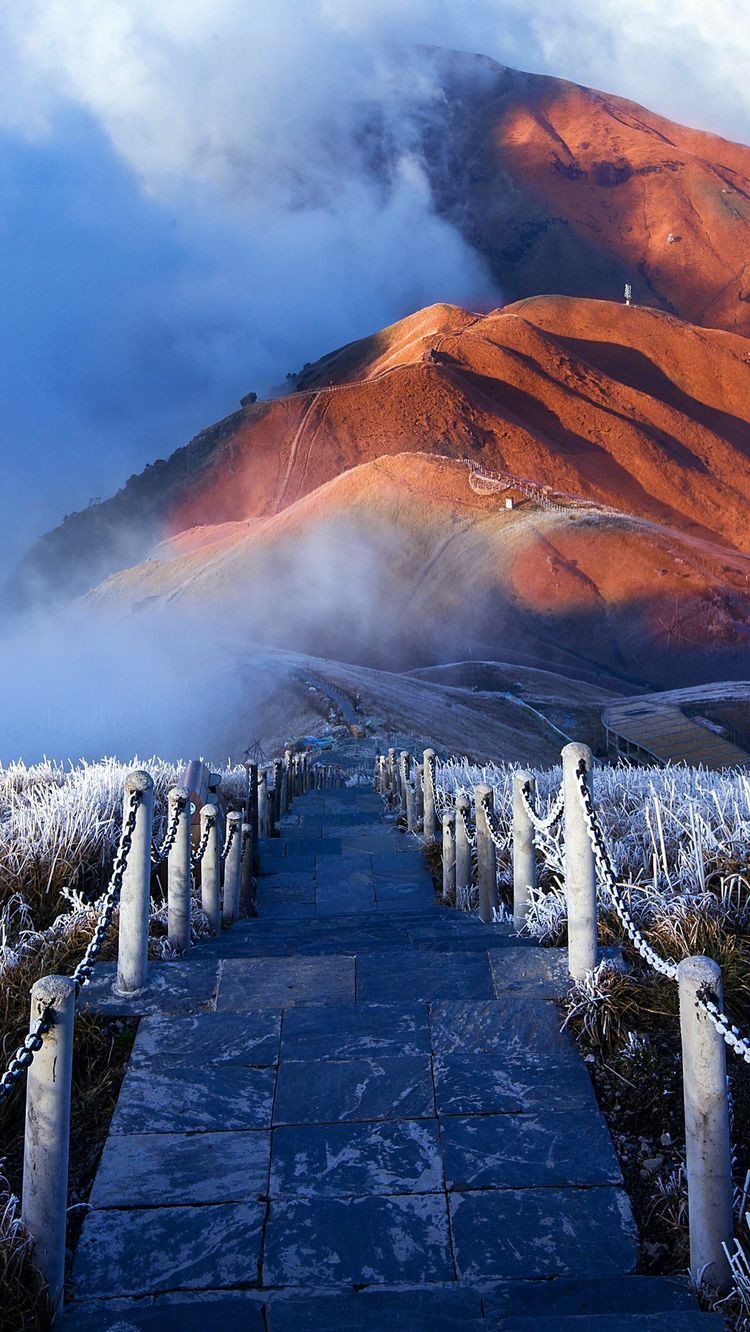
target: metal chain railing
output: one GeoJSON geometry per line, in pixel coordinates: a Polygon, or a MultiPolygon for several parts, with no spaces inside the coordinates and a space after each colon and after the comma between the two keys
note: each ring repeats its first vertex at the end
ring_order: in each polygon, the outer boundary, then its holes
{"type": "Polygon", "coordinates": [[[677,964],[671,959],[664,959],[649,945],[639,930],[624,901],[598,819],[587,780],[587,767],[583,760],[576,769],[577,786],[589,838],[593,850],[599,876],[609,892],[620,920],[633,945],[646,962],[658,972],[673,980],[677,980],[677,964]]]}
{"type": "Polygon", "coordinates": [[[546,816],[540,816],[531,804],[530,795],[530,783],[526,782],[521,788],[520,796],[524,811],[535,829],[540,832],[545,832],[552,828],[562,815],[564,810],[564,788],[562,784],[554,801],[546,816]]]}
{"type": "Polygon", "coordinates": [[[6,1101],[23,1078],[35,1055],[42,1047],[44,1035],[50,1031],[52,1026],[52,1014],[46,1009],[10,1060],[7,1068],[0,1078],[0,1106],[6,1101]]]}
{"type": "Polygon", "coordinates": [[[203,834],[199,844],[195,852],[191,853],[191,864],[196,867],[202,860],[205,854],[207,848],[211,833],[216,823],[216,815],[209,815],[206,819],[203,834]]]}
{"type": "Polygon", "coordinates": [[[220,854],[221,863],[225,862],[231,848],[236,832],[238,825],[237,820],[233,820],[227,824],[227,830],[224,845],[220,854]]]}
{"type": "Polygon", "coordinates": [[[151,860],[154,865],[159,865],[165,860],[174,846],[179,826],[180,817],[188,802],[186,797],[179,796],[176,800],[171,823],[160,846],[153,843],[151,849],[151,860]]]}
{"type": "Polygon", "coordinates": [[[103,899],[103,904],[94,933],[83,957],[74,971],[72,977],[76,986],[76,995],[89,980],[109,929],[120,894],[129,855],[132,845],[132,837],[136,824],[136,815],[142,796],[140,790],[132,790],[130,794],[130,804],[113,865],[110,881],[103,899]]]}
{"type": "Polygon", "coordinates": [[[490,836],[497,850],[504,853],[509,847],[510,843],[510,835],[504,836],[493,812],[491,808],[491,798],[489,794],[485,794],[480,801],[481,807],[490,836]]]}
{"type": "MultiPolygon", "coordinates": [[[[129,807],[114,859],[112,872],[95,929],[83,957],[72,974],[77,996],[85,984],[91,979],[97,959],[106,938],[120,894],[136,824],[136,815],[142,796],[140,790],[132,790],[130,794],[129,807]]],[[[5,1072],[0,1077],[0,1105],[8,1098],[33,1061],[35,1053],[41,1049],[44,1035],[48,1033],[52,1025],[52,1018],[46,1010],[37,1021],[11,1059],[5,1072]]]]}
{"type": "Polygon", "coordinates": [[[706,1013],[719,1035],[723,1037],[725,1044],[747,1063],[750,1064],[750,1038],[744,1035],[736,1025],[732,1024],[728,1016],[719,1008],[716,994],[705,988],[698,992],[697,998],[700,1006],[706,1013]]]}

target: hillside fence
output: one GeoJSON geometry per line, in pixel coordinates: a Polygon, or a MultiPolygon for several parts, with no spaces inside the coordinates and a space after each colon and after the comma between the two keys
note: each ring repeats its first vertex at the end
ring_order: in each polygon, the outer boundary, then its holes
{"type": "Polygon", "coordinates": [[[512,863],[512,916],[515,930],[522,931],[537,883],[540,837],[562,819],[568,931],[568,970],[573,980],[581,980],[599,964],[598,919],[599,889],[606,889],[625,936],[646,964],[678,986],[685,1119],[691,1273],[695,1282],[725,1293],[742,1257],[734,1232],[732,1161],[726,1047],[750,1065],[750,1041],[724,1012],[722,970],[713,959],[700,955],[677,960],[661,957],[642,935],[628,907],[626,888],[618,882],[596,805],[593,757],[588,746],[571,742],[562,749],[562,783],[543,814],[536,806],[534,776],[524,769],[513,773],[512,818],[506,833],[496,819],[493,788],[482,784],[450,794],[440,788],[436,752],[426,748],[419,763],[406,751],[389,750],[375,759],[374,787],[426,846],[440,846],[442,866],[442,894],[444,902],[467,903],[471,892],[477,893],[479,917],[487,924],[501,918],[497,865],[499,854],[510,854],[512,863]]]}

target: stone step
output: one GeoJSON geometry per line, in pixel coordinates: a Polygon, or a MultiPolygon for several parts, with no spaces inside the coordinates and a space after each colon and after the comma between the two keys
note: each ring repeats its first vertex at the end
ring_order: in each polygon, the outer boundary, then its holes
{"type": "Polygon", "coordinates": [[[720,1316],[699,1313],[688,1291],[677,1292],[677,1284],[662,1278],[631,1277],[608,1283],[597,1281],[579,1284],[592,1293],[605,1284],[620,1291],[620,1307],[595,1314],[581,1312],[556,1315],[554,1286],[578,1283],[539,1282],[539,1312],[530,1316],[496,1315],[490,1299],[473,1290],[457,1286],[428,1289],[391,1290],[275,1297],[252,1291],[237,1293],[201,1291],[192,1301],[181,1297],[159,1297],[151,1304],[117,1301],[112,1309],[103,1304],[69,1309],[56,1325],[60,1332],[204,1332],[207,1326],[221,1325],[223,1332],[351,1332],[461,1332],[591,1332],[718,1332],[725,1324],[720,1316]],[[659,1289],[660,1285],[673,1287],[668,1293],[659,1289]]]}
{"type": "Polygon", "coordinates": [[[686,1278],[632,1275],[624,1277],[581,1280],[559,1278],[549,1282],[521,1281],[504,1283],[485,1291],[483,1298],[485,1316],[492,1326],[504,1329],[509,1318],[527,1320],[530,1326],[539,1326],[537,1320],[550,1316],[557,1318],[586,1316],[605,1317],[623,1314],[631,1317],[675,1312],[696,1315],[698,1311],[694,1294],[686,1278]]]}
{"type": "Polygon", "coordinates": [[[706,1314],[697,1311],[672,1311],[657,1313],[636,1313],[578,1314],[559,1316],[550,1313],[534,1317],[516,1317],[502,1318],[498,1321],[486,1318],[484,1326],[496,1332],[573,1332],[721,1332],[727,1327],[723,1317],[717,1314],[706,1314]]]}

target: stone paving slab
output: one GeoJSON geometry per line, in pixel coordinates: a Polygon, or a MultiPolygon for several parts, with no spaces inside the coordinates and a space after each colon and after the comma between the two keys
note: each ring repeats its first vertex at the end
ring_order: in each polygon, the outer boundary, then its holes
{"type": "Polygon", "coordinates": [[[280,1067],[274,1109],[274,1125],[432,1117],[435,1110],[430,1057],[414,1056],[398,1056],[341,1061],[299,1062],[282,1063],[280,1067]]]}
{"type": "Polygon", "coordinates": [[[285,1061],[312,1060],[348,1060],[367,1057],[430,1055],[430,1032],[425,1004],[375,1006],[371,1005],[337,1009],[298,1008],[285,1012],[282,1042],[282,1056],[285,1061]]]}
{"type": "MultiPolygon", "coordinates": [[[[207,1332],[207,1311],[204,1303],[196,1299],[188,1304],[182,1302],[171,1305],[160,1303],[156,1306],[129,1301],[130,1308],[109,1309],[104,1306],[73,1306],[55,1325],[56,1332],[147,1332],[207,1332]]],[[[220,1317],[222,1332],[266,1332],[262,1306],[253,1304],[241,1296],[230,1296],[223,1292],[216,1297],[218,1306],[211,1314],[220,1317]]]]}
{"type": "Polygon", "coordinates": [[[560,1278],[551,1283],[525,1281],[504,1283],[484,1291],[483,1298],[486,1313],[490,1321],[513,1316],[542,1317],[553,1309],[556,1316],[600,1314],[604,1316],[626,1310],[631,1314],[656,1313],[666,1311],[694,1311],[697,1303],[686,1278],[632,1275],[627,1277],[578,1279],[560,1278]]]}
{"type": "Polygon", "coordinates": [[[130,1062],[132,1068],[158,1061],[160,1066],[202,1066],[206,1064],[269,1066],[278,1062],[281,1020],[279,1011],[217,1014],[210,1013],[181,1017],[150,1016],[140,1022],[130,1062]]]}
{"type": "Polygon", "coordinates": [[[355,959],[351,957],[329,956],[325,957],[264,957],[244,959],[227,959],[222,964],[216,1007],[218,1011],[242,1011],[261,1008],[280,1008],[295,1004],[338,1004],[355,1002],[355,959]]]}
{"type": "Polygon", "coordinates": [[[582,1061],[571,1059],[560,1065],[557,1061],[539,1062],[531,1051],[527,1057],[508,1060],[500,1054],[458,1054],[435,1056],[433,1066],[438,1114],[445,1115],[517,1114],[541,1108],[556,1115],[560,1109],[596,1109],[596,1101],[590,1078],[582,1061]]]}
{"type": "Polygon", "coordinates": [[[181,1134],[159,1133],[109,1136],[98,1169],[90,1201],[95,1208],[234,1202],[258,1198],[267,1193],[270,1158],[270,1133],[266,1131],[229,1132],[229,1131],[181,1134]]]}
{"type": "Polygon", "coordinates": [[[110,1126],[110,1134],[196,1132],[269,1128],[276,1072],[269,1068],[205,1067],[195,1069],[179,1066],[164,1068],[157,1072],[153,1067],[128,1069],[110,1126]]]}
{"type": "Polygon", "coordinates": [[[478,1332],[487,1327],[482,1315],[481,1299],[478,1293],[463,1289],[441,1289],[434,1291],[417,1289],[400,1292],[370,1290],[352,1295],[270,1300],[267,1308],[268,1332],[478,1332]]]}
{"type": "Polygon", "coordinates": [[[544,1110],[535,1114],[483,1115],[471,1117],[445,1117],[441,1123],[441,1136],[447,1189],[455,1191],[488,1188],[528,1188],[622,1184],[622,1177],[609,1133],[596,1107],[592,1105],[588,1114],[580,1110],[557,1110],[553,1115],[544,1110]]]}
{"type": "Polygon", "coordinates": [[[274,1130],[270,1190],[270,1198],[297,1197],[331,1197],[338,1198],[379,1195],[437,1192],[443,1188],[443,1170],[436,1122],[429,1120],[391,1120],[377,1123],[345,1123],[284,1127],[274,1130]]]}
{"type": "Polygon", "coordinates": [[[450,1281],[454,1276],[444,1194],[412,1196],[301,1200],[272,1203],[266,1234],[263,1264],[263,1281],[266,1286],[298,1285],[327,1286],[401,1282],[428,1283],[450,1281]]]}
{"type": "Polygon", "coordinates": [[[708,1315],[695,1310],[652,1314],[610,1313],[600,1316],[591,1314],[556,1317],[543,1321],[538,1318],[514,1317],[504,1319],[497,1325],[501,1332],[538,1332],[547,1326],[553,1332],[726,1332],[726,1322],[720,1314],[708,1315]]]}
{"type": "Polygon", "coordinates": [[[169,1290],[207,1287],[226,1288],[256,1279],[265,1206],[256,1202],[194,1207],[163,1207],[144,1209],[91,1211],[86,1218],[76,1252],[73,1277],[75,1297],[81,1299],[100,1296],[103,1289],[119,1295],[137,1295],[169,1290]]]}
{"type": "Polygon", "coordinates": [[[298,873],[303,872],[312,872],[314,868],[314,854],[295,848],[291,852],[287,850],[288,844],[279,840],[272,840],[267,843],[268,849],[259,853],[260,859],[260,878],[280,872],[298,873]]]}
{"type": "Polygon", "coordinates": [[[359,1002],[398,1002],[410,1000],[440,1000],[460,995],[467,999],[488,1000],[495,994],[487,954],[455,956],[450,954],[418,953],[405,946],[401,953],[395,950],[372,950],[358,958],[357,977],[357,994],[359,1002]]]}
{"type": "MultiPolygon", "coordinates": [[[[320,820],[324,829],[328,830],[332,827],[343,828],[355,826],[359,827],[363,826],[381,829],[385,827],[382,812],[372,807],[359,808],[351,810],[340,807],[321,813],[320,820]]],[[[302,815],[302,822],[304,826],[308,825],[308,815],[302,815]]],[[[317,815],[311,814],[309,818],[313,822],[317,820],[317,815]]]]}
{"type": "Polygon", "coordinates": [[[331,878],[338,882],[344,879],[348,880],[351,874],[362,871],[372,874],[372,855],[368,850],[331,855],[323,852],[315,856],[315,863],[316,883],[326,878],[331,878]]]}
{"type": "Polygon", "coordinates": [[[401,876],[423,878],[427,872],[422,854],[418,851],[397,851],[372,853],[373,871],[376,876],[401,876]]]}
{"type": "Polygon", "coordinates": [[[552,1057],[580,1065],[580,1057],[567,1033],[560,1031],[560,1014],[551,1003],[519,996],[486,1002],[442,1001],[431,1005],[430,1014],[433,1048],[439,1054],[464,1053],[497,1053],[512,1061],[534,1058],[544,1067],[552,1057]]]}
{"type": "Polygon", "coordinates": [[[516,950],[511,948],[489,953],[495,991],[498,998],[506,994],[517,994],[532,998],[556,998],[565,993],[569,980],[566,949],[544,949],[537,947],[516,950]]]}
{"type": "Polygon", "coordinates": [[[449,1195],[453,1244],[459,1278],[471,1282],[482,1278],[521,1279],[574,1275],[580,1277],[631,1272],[637,1257],[637,1233],[627,1197],[622,1190],[606,1187],[586,1189],[533,1189],[454,1193],[449,1195]]]}
{"type": "Polygon", "coordinates": [[[258,879],[259,885],[267,892],[285,888],[295,888],[300,887],[312,889],[314,885],[314,873],[312,869],[291,871],[286,869],[279,869],[272,872],[261,874],[258,879]]]}
{"type": "Polygon", "coordinates": [[[186,961],[149,963],[147,986],[137,995],[126,997],[115,994],[112,988],[116,975],[116,963],[100,963],[92,981],[81,990],[78,1007],[80,1011],[91,1011],[113,1016],[136,1016],[157,1013],[188,1013],[212,1007],[218,983],[218,964],[216,960],[191,954],[186,961]]]}
{"type": "Polygon", "coordinates": [[[260,883],[257,889],[255,902],[259,915],[268,916],[273,911],[283,906],[305,906],[309,908],[307,915],[315,917],[316,893],[315,886],[312,880],[306,885],[299,884],[282,887],[276,884],[260,883]]]}
{"type": "Polygon", "coordinates": [[[355,910],[359,907],[366,909],[375,903],[374,894],[371,875],[352,875],[349,879],[329,880],[318,883],[316,901],[319,916],[339,915],[355,910]]]}

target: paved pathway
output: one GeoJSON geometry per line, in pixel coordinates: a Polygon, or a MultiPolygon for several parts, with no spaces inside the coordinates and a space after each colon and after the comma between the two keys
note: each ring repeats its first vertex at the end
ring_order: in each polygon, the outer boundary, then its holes
{"type": "MultiPolygon", "coordinates": [[[[376,795],[350,789],[313,793],[296,802],[281,839],[262,844],[257,918],[200,947],[188,962],[157,969],[96,1180],[75,1260],[73,1301],[63,1322],[70,1332],[221,1327],[224,1332],[341,1332],[345,1329],[453,1332],[654,1328],[686,1332],[723,1325],[698,1313],[681,1283],[633,1276],[637,1236],[616,1159],[584,1065],[564,1033],[552,999],[562,979],[563,958],[438,905],[417,844],[393,830],[376,795]]],[[[100,979],[88,1003],[112,1012],[117,1006],[100,979]]]]}

